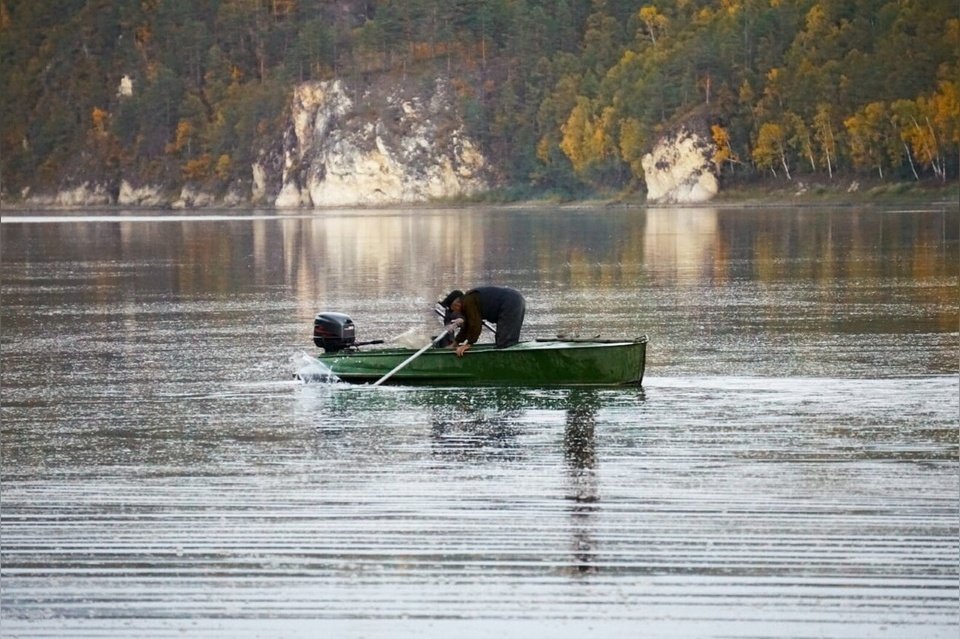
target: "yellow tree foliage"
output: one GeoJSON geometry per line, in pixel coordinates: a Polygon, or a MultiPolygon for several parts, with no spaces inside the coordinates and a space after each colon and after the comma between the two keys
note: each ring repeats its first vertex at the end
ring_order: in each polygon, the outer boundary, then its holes
{"type": "Polygon", "coordinates": [[[938,153],[936,146],[936,139],[931,128],[920,124],[924,119],[920,112],[921,107],[919,102],[910,100],[898,100],[891,104],[892,122],[898,133],[915,179],[919,179],[914,160],[924,166],[932,167],[939,176],[938,153]]]}
{"type": "Polygon", "coordinates": [[[715,151],[712,160],[718,171],[722,171],[724,164],[733,164],[739,162],[739,159],[733,150],[731,144],[729,131],[724,127],[718,124],[711,125],[711,132],[715,147],[715,151]]]}
{"type": "Polygon", "coordinates": [[[639,11],[637,16],[643,26],[644,32],[650,39],[652,44],[656,45],[658,37],[665,33],[668,27],[669,19],[658,11],[657,7],[650,5],[645,5],[639,11]]]}
{"type": "Polygon", "coordinates": [[[582,177],[587,177],[591,170],[607,159],[617,155],[617,146],[612,133],[618,123],[615,109],[608,107],[602,110],[599,116],[594,115],[592,102],[586,97],[578,96],[576,104],[562,128],[561,149],[570,161],[576,173],[582,177]]]}
{"type": "Polygon", "coordinates": [[[109,112],[98,107],[92,107],[91,116],[94,131],[99,134],[105,134],[107,131],[107,127],[109,119],[109,112]]]}
{"type": "Polygon", "coordinates": [[[900,100],[893,105],[895,124],[905,145],[908,145],[918,163],[933,170],[934,175],[945,181],[946,173],[945,154],[951,151],[956,153],[960,147],[960,92],[956,83],[946,80],[939,83],[937,91],[930,96],[921,96],[916,101],[900,100]]]}
{"type": "Polygon", "coordinates": [[[767,74],[762,94],[759,100],[753,109],[754,115],[758,119],[762,120],[768,117],[776,117],[783,107],[784,96],[789,93],[789,89],[784,86],[785,80],[783,69],[773,68],[767,74]]]}
{"type": "Polygon", "coordinates": [[[939,82],[938,91],[931,97],[932,117],[934,125],[945,141],[960,145],[960,87],[957,82],[949,80],[939,82]]]}
{"type": "Polygon", "coordinates": [[[583,174],[591,163],[598,159],[598,154],[596,148],[598,129],[591,112],[591,105],[589,99],[582,96],[578,96],[576,105],[571,112],[566,122],[562,127],[562,139],[560,144],[561,148],[570,161],[575,171],[579,174],[583,174]]]}
{"type": "Polygon", "coordinates": [[[91,110],[91,126],[87,135],[86,148],[96,158],[96,162],[102,167],[113,169],[117,167],[121,161],[123,153],[117,139],[110,131],[110,124],[111,114],[106,110],[94,106],[91,110]]]}
{"type": "Polygon", "coordinates": [[[194,127],[189,121],[185,120],[178,121],[174,142],[166,146],[167,153],[178,153],[186,148],[188,156],[190,154],[192,138],[194,137],[194,127]]]}
{"type": "Polygon", "coordinates": [[[209,154],[204,154],[199,157],[189,160],[183,165],[182,170],[183,178],[187,181],[201,181],[205,179],[210,175],[210,171],[212,159],[209,154]]]}
{"type": "Polygon", "coordinates": [[[773,122],[766,122],[760,128],[752,153],[752,158],[758,169],[763,170],[770,170],[776,177],[776,167],[779,163],[784,169],[788,179],[792,179],[789,172],[789,166],[786,161],[785,148],[785,136],[784,129],[780,124],[773,122]]]}
{"type": "Polygon", "coordinates": [[[564,153],[570,161],[575,171],[579,173],[584,170],[589,160],[588,151],[585,147],[585,141],[591,137],[591,126],[589,114],[589,100],[582,96],[578,96],[576,105],[570,113],[567,120],[561,128],[562,136],[560,146],[564,153]]]}
{"type": "Polygon", "coordinates": [[[848,135],[850,155],[855,167],[862,169],[868,169],[877,168],[881,180],[883,177],[883,167],[886,143],[885,128],[888,122],[886,105],[881,102],[872,102],[861,109],[856,113],[843,121],[848,135]]]}
{"type": "MultiPolygon", "coordinates": [[[[939,82],[938,89],[926,104],[927,123],[935,142],[940,139],[938,146],[952,147],[952,154],[960,153],[960,85],[956,82],[949,80],[939,82]]],[[[947,178],[945,161],[941,158],[945,152],[941,152],[938,162],[940,170],[939,175],[944,182],[947,178]]]]}
{"type": "Polygon", "coordinates": [[[592,139],[591,150],[596,160],[603,160],[617,155],[617,145],[614,138],[613,133],[619,125],[619,120],[616,110],[612,107],[605,107],[602,112],[597,125],[594,129],[592,139]]]}
{"type": "Polygon", "coordinates": [[[808,34],[820,35],[826,32],[831,26],[823,7],[818,4],[814,4],[810,9],[805,17],[805,30],[801,34],[801,38],[808,34]]]}
{"type": "Polygon", "coordinates": [[[721,0],[720,3],[721,8],[727,12],[727,14],[732,16],[737,14],[742,8],[743,0],[721,0]]]}

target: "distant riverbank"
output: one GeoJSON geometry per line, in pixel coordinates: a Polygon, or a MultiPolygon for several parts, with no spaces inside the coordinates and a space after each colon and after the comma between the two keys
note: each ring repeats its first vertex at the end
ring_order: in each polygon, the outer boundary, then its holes
{"type": "MultiPolygon", "coordinates": [[[[710,201],[698,203],[664,204],[647,202],[644,193],[583,193],[575,195],[531,190],[520,192],[509,189],[491,191],[468,198],[437,200],[416,204],[409,203],[374,206],[335,207],[339,209],[396,209],[485,206],[528,207],[559,206],[640,206],[681,208],[774,207],[791,207],[822,206],[841,207],[917,205],[960,208],[960,182],[955,180],[945,184],[933,182],[892,182],[845,178],[830,182],[815,182],[802,180],[759,182],[723,185],[717,196],[710,201]]],[[[9,212],[31,210],[173,210],[166,206],[142,206],[99,204],[81,205],[58,205],[46,202],[42,205],[7,200],[0,202],[0,210],[9,212]]],[[[241,210],[274,208],[245,202],[230,204],[218,202],[205,206],[187,207],[193,210],[241,210]]],[[[289,209],[290,212],[306,212],[311,209],[289,209]]]]}
{"type": "Polygon", "coordinates": [[[960,182],[955,180],[945,184],[934,182],[894,182],[855,178],[838,178],[830,182],[797,179],[789,181],[780,180],[756,181],[721,185],[720,191],[714,199],[705,202],[666,204],[648,202],[644,193],[601,192],[572,194],[530,190],[519,191],[512,189],[495,190],[469,198],[434,203],[454,206],[487,205],[518,207],[564,206],[578,207],[583,206],[641,206],[677,208],[777,207],[834,206],[838,207],[918,205],[952,207],[960,207],[960,182]]]}
{"type": "MultiPolygon", "coordinates": [[[[829,183],[794,180],[788,183],[762,183],[743,185],[724,186],[713,200],[699,204],[683,204],[669,205],[683,208],[704,207],[720,208],[725,207],[781,206],[790,207],[817,206],[892,206],[914,204],[960,208],[960,184],[956,181],[946,184],[906,182],[884,182],[849,179],[841,180],[829,183]]],[[[628,197],[623,199],[624,203],[658,206],[647,202],[640,196],[634,200],[628,197]]]]}
{"type": "Polygon", "coordinates": [[[767,206],[778,203],[797,205],[827,205],[838,206],[849,205],[915,203],[938,204],[960,206],[960,184],[956,181],[946,184],[907,182],[888,182],[856,180],[847,179],[830,183],[796,180],[788,184],[770,184],[727,188],[722,190],[710,204],[734,204],[738,206],[748,206],[754,204],[767,206]]]}

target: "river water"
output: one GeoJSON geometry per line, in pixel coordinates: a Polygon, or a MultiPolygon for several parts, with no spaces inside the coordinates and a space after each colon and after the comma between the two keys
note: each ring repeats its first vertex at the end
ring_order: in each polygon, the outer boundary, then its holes
{"type": "Polygon", "coordinates": [[[952,205],[917,209],[654,209],[606,208],[331,211],[308,217],[260,213],[4,213],[2,227],[2,469],[0,475],[0,626],[3,637],[904,637],[957,637],[960,527],[958,275],[960,212],[952,205]],[[314,313],[336,309],[354,317],[360,339],[393,338],[408,330],[437,330],[431,307],[448,289],[485,283],[515,285],[528,299],[524,336],[650,336],[643,388],[559,389],[375,388],[297,383],[292,375],[315,350],[310,338],[314,313]]]}

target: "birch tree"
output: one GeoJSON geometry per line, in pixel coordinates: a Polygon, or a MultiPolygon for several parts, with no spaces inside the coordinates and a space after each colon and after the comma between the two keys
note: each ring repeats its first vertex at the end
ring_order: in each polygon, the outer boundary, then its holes
{"type": "Polygon", "coordinates": [[[771,171],[776,178],[776,168],[778,164],[782,167],[788,180],[792,180],[786,153],[786,139],[784,128],[781,124],[773,122],[767,122],[761,125],[752,154],[752,158],[758,169],[771,171]]]}
{"type": "Polygon", "coordinates": [[[813,136],[819,150],[819,155],[826,165],[829,177],[833,178],[833,168],[836,163],[838,143],[834,130],[834,119],[832,106],[825,103],[819,103],[813,122],[813,136]]]}

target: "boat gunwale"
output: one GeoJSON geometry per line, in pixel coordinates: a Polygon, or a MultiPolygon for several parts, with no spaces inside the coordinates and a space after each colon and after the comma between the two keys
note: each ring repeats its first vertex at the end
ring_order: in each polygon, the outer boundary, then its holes
{"type": "MultiPolygon", "coordinates": [[[[475,344],[468,353],[472,356],[494,353],[508,354],[532,353],[555,350],[574,350],[592,348],[624,347],[648,344],[647,335],[635,339],[627,340],[575,339],[543,338],[521,342],[508,348],[498,348],[492,343],[475,344]]],[[[322,353],[317,357],[322,361],[345,357],[354,358],[409,355],[419,349],[407,347],[388,347],[363,350],[356,348],[348,348],[329,353],[322,353]]],[[[426,350],[421,356],[434,356],[451,353],[451,348],[438,347],[426,350]]]]}

